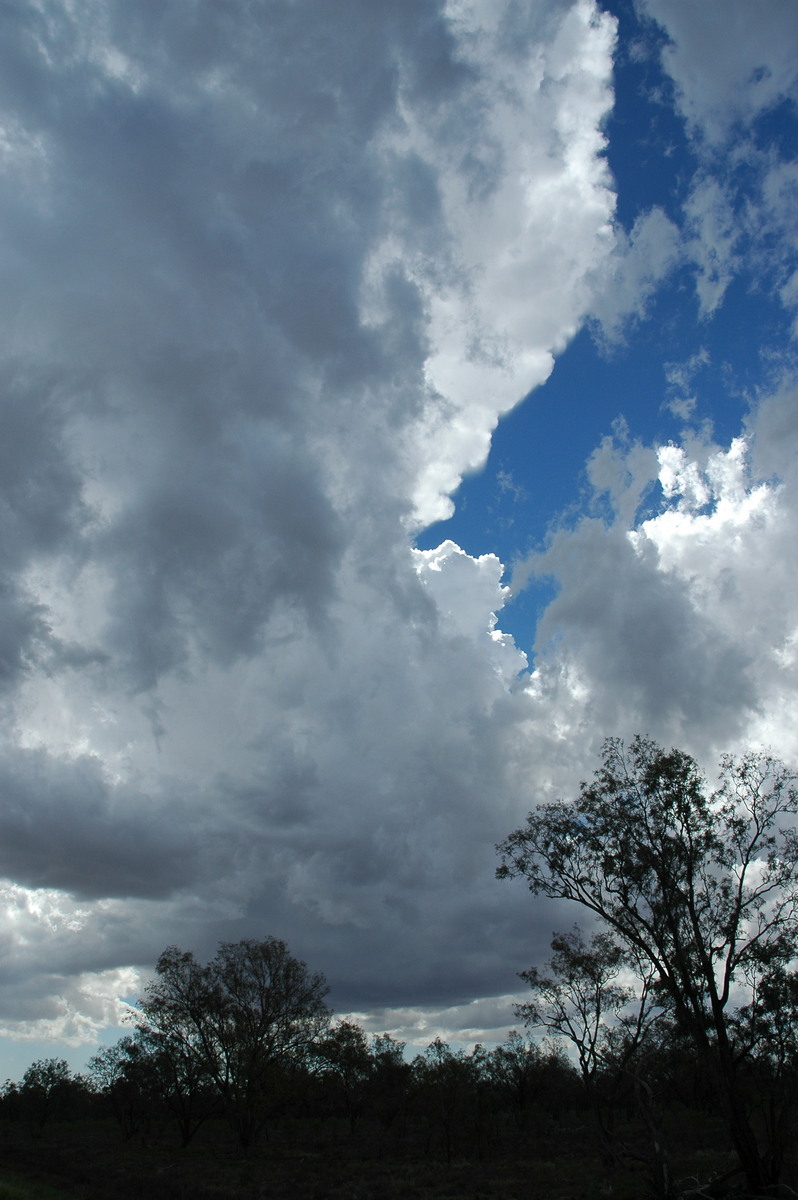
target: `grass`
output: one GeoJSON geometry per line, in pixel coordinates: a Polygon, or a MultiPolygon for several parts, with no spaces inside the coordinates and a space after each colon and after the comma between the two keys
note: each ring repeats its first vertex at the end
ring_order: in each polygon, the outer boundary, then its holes
{"type": "Polygon", "coordinates": [[[29,1180],[5,1171],[0,1171],[0,1200],[69,1200],[69,1193],[55,1189],[39,1182],[29,1180]]]}
{"type": "MultiPolygon", "coordinates": [[[[0,1125],[0,1200],[142,1200],[282,1200],[608,1200],[642,1200],[649,1193],[643,1164],[606,1171],[588,1126],[534,1122],[528,1131],[482,1158],[465,1140],[448,1164],[439,1149],[425,1154],[418,1139],[387,1145],[367,1125],[352,1139],[343,1124],[299,1120],[279,1127],[245,1159],[238,1153],[223,1122],[211,1122],[187,1149],[178,1148],[171,1128],[154,1129],[144,1145],[139,1137],[124,1142],[113,1122],[91,1120],[50,1127],[35,1136],[21,1126],[0,1125]]],[[[712,1119],[696,1117],[676,1124],[670,1141],[679,1148],[673,1165],[676,1178],[707,1178],[731,1165],[728,1153],[718,1148],[718,1132],[712,1119]]],[[[798,1162],[790,1160],[790,1185],[798,1184],[798,1162]]]]}
{"type": "MultiPolygon", "coordinates": [[[[392,1200],[606,1200],[605,1180],[592,1161],[579,1154],[556,1162],[527,1157],[445,1162],[429,1157],[375,1159],[262,1150],[246,1160],[208,1147],[181,1152],[157,1146],[145,1147],[113,1143],[67,1152],[54,1146],[35,1160],[48,1177],[71,1189],[67,1192],[0,1172],[0,1200],[66,1200],[66,1196],[97,1200],[130,1200],[144,1196],[153,1200],[392,1200]]],[[[613,1176],[612,1200],[639,1200],[646,1193],[639,1175],[619,1171],[613,1176]]],[[[20,1170],[25,1170],[25,1162],[17,1160],[20,1170]]]]}

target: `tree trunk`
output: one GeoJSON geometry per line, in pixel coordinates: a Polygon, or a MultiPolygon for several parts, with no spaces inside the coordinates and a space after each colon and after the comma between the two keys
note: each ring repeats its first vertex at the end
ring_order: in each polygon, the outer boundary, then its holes
{"type": "Polygon", "coordinates": [[[780,1173],[778,1155],[770,1154],[770,1146],[762,1153],[739,1093],[739,1082],[730,1051],[721,1046],[717,1050],[716,1075],[724,1116],[732,1143],[745,1176],[747,1188],[755,1196],[767,1196],[775,1193],[780,1173]]]}

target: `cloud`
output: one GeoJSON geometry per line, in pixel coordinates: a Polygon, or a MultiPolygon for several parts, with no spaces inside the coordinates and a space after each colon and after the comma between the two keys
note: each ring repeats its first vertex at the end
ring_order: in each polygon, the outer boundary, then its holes
{"type": "Polygon", "coordinates": [[[601,515],[586,515],[554,534],[547,549],[518,568],[516,589],[530,573],[552,575],[559,590],[538,624],[534,669],[526,693],[541,715],[529,723],[539,746],[543,715],[570,740],[579,729],[593,737],[614,734],[629,737],[640,728],[661,741],[686,747],[711,770],[717,754],[751,744],[769,747],[794,762],[798,745],[786,714],[795,680],[796,588],[790,543],[796,505],[796,455],[782,436],[795,399],[795,379],[786,373],[772,393],[763,395],[749,416],[746,433],[724,448],[694,436],[652,450],[630,442],[623,429],[593,457],[590,475],[601,515]],[[609,513],[598,502],[610,498],[609,513]]]}
{"type": "Polygon", "coordinates": [[[0,815],[0,874],[30,886],[62,889],[78,897],[142,895],[164,895],[182,886],[193,875],[192,862],[196,855],[188,816],[175,797],[168,813],[136,789],[108,781],[97,758],[87,756],[64,760],[47,753],[44,749],[8,748],[0,765],[0,791],[3,801],[0,815]]]}
{"type": "Polygon", "coordinates": [[[663,51],[663,63],[676,84],[678,105],[691,127],[711,144],[722,144],[728,139],[736,123],[749,125],[757,115],[792,95],[798,75],[789,37],[784,37],[793,17],[791,0],[777,0],[749,3],[743,0],[708,0],[700,5],[685,5],[676,0],[641,0],[644,11],[662,25],[669,39],[663,51]]]}
{"type": "Polygon", "coordinates": [[[609,343],[622,341],[630,326],[644,318],[650,302],[657,290],[683,259],[680,231],[660,207],[655,207],[638,216],[628,236],[622,229],[616,230],[616,240],[612,255],[605,265],[606,275],[603,288],[593,306],[592,315],[604,340],[609,343]]]}
{"type": "MultiPolygon", "coordinates": [[[[529,6],[473,0],[377,5],[364,0],[137,6],[81,0],[15,9],[0,50],[3,392],[0,660],[4,677],[0,791],[6,985],[0,994],[3,1029],[89,1040],[105,1021],[115,1024],[166,943],[211,956],[219,939],[275,934],[331,978],[333,1004],[400,1030],[451,1027],[479,1035],[503,1023],[485,997],[511,995],[517,970],[545,951],[558,913],[495,881],[493,847],[537,800],[569,793],[591,769],[603,734],[643,731],[704,755],[765,734],[788,757],[796,747],[786,719],[795,682],[794,461],[784,440],[795,396],[788,370],[752,411],[741,439],[725,447],[688,434],[678,446],[643,445],[619,425],[588,461],[589,507],[506,583],[496,555],[470,556],[452,542],[414,552],[412,531],[450,512],[453,488],[484,461],[496,421],[549,373],[555,356],[592,313],[616,336],[638,319],[681,254],[671,222],[654,209],[624,238],[613,226],[614,197],[604,155],[616,22],[586,0],[529,6]],[[531,669],[502,627],[502,613],[532,571],[552,576],[560,589],[541,620],[531,669]]],[[[735,247],[721,199],[709,185],[693,198],[695,229],[715,228],[719,262],[705,269],[707,316],[719,302],[735,247]]],[[[772,175],[772,210],[786,215],[790,178],[772,175]]]]}
{"type": "Polygon", "coordinates": [[[461,476],[483,463],[497,419],[543,379],[590,307],[601,265],[612,249],[614,196],[603,155],[616,22],[587,0],[533,6],[417,0],[388,7],[359,0],[179,5],[84,1],[12,8],[0,52],[3,434],[0,659],[5,685],[0,771],[0,823],[9,896],[6,959],[14,979],[0,999],[4,1028],[87,1037],[109,1015],[105,1000],[172,941],[211,955],[219,938],[275,933],[332,977],[339,1002],[441,1003],[514,984],[500,941],[507,901],[495,897],[492,848],[517,810],[503,780],[523,658],[499,628],[501,563],[444,546],[434,556],[412,554],[411,531],[445,513],[461,476]]]}
{"type": "Polygon", "coordinates": [[[667,40],[662,50],[662,65],[674,83],[676,104],[686,122],[688,135],[700,164],[683,208],[688,227],[684,250],[695,266],[697,294],[702,317],[715,312],[733,278],[753,268],[760,283],[765,274],[787,310],[794,311],[798,302],[793,282],[798,268],[795,207],[796,169],[789,135],[782,145],[766,122],[776,114],[793,126],[796,118],[795,98],[798,73],[789,35],[794,17],[791,0],[776,0],[772,3],[748,3],[744,0],[710,0],[700,5],[686,5],[670,0],[643,0],[642,8],[665,32],[667,40]]]}
{"type": "Polygon", "coordinates": [[[702,370],[710,364],[710,356],[705,347],[701,347],[684,362],[671,362],[665,364],[665,376],[667,381],[669,397],[666,403],[667,408],[676,416],[686,420],[693,416],[696,405],[695,380],[702,370]]]}
{"type": "Polygon", "coordinates": [[[741,259],[737,252],[741,237],[738,219],[727,191],[716,178],[699,178],[695,182],[685,206],[688,235],[688,252],[696,267],[696,286],[700,314],[706,317],[718,308],[729,285],[740,267],[741,259]]]}
{"type": "Polygon", "coordinates": [[[519,1022],[513,1020],[514,1006],[523,1002],[527,998],[524,993],[517,992],[504,995],[477,999],[467,1004],[451,1006],[441,1009],[387,1008],[365,1013],[350,1013],[349,1019],[355,1020],[370,1034],[389,1033],[394,1039],[405,1042],[408,1054],[423,1052],[431,1042],[437,1038],[467,1045],[501,1042],[519,1022]]]}
{"type": "Polygon", "coordinates": [[[496,674],[503,678],[508,689],[527,664],[526,655],[518,651],[511,637],[496,630],[497,616],[510,594],[510,589],[500,583],[504,567],[496,555],[488,554],[475,558],[468,555],[449,539],[433,550],[413,552],[420,578],[434,598],[436,608],[445,622],[450,623],[456,633],[468,639],[479,639],[494,660],[496,674]]]}
{"type": "Polygon", "coordinates": [[[410,118],[391,150],[407,153],[408,140],[430,174],[435,162],[456,168],[437,172],[439,211],[456,259],[433,259],[434,276],[426,252],[419,258],[415,228],[409,247],[401,236],[409,227],[393,225],[386,241],[375,249],[371,274],[402,256],[425,300],[429,317],[430,352],[424,365],[428,392],[424,411],[411,436],[411,454],[422,462],[414,491],[417,520],[425,524],[452,515],[450,496],[464,473],[484,465],[495,423],[525,391],[545,381],[553,365],[552,352],[563,347],[579,326],[592,297],[591,276],[611,248],[614,199],[603,155],[605,140],[600,127],[612,101],[606,68],[614,46],[615,22],[582,1],[571,6],[545,42],[540,38],[541,14],[521,18],[517,11],[476,4],[454,6],[453,27],[461,39],[469,72],[477,82],[454,123],[450,112],[442,123],[410,118]],[[461,120],[467,129],[468,145],[450,142],[461,120]],[[540,137],[529,137],[530,127],[544,131],[540,137]]]}

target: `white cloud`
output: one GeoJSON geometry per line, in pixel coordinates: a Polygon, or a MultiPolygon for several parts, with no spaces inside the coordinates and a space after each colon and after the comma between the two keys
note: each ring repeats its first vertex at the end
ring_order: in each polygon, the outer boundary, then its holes
{"type": "Polygon", "coordinates": [[[702,370],[710,364],[710,356],[705,347],[701,347],[684,362],[670,362],[665,364],[665,375],[667,382],[669,395],[665,406],[676,416],[686,420],[692,417],[695,411],[697,397],[695,389],[696,378],[702,370]]]}
{"type": "Polygon", "coordinates": [[[687,228],[687,250],[696,267],[696,285],[700,315],[705,316],[714,312],[721,303],[725,293],[740,264],[740,256],[736,253],[742,232],[727,191],[716,178],[698,178],[685,205],[687,228]]]}
{"type": "Polygon", "coordinates": [[[662,52],[662,64],[674,82],[677,101],[702,166],[693,181],[684,209],[687,225],[685,252],[694,263],[700,312],[704,317],[716,311],[732,279],[745,269],[757,268],[760,280],[765,272],[788,311],[797,305],[790,282],[798,260],[798,229],[795,215],[796,167],[793,155],[769,137],[760,142],[756,123],[786,101],[794,113],[798,82],[794,50],[794,6],[791,0],[705,0],[700,4],[685,4],[677,0],[641,0],[641,8],[661,25],[668,38],[662,52]]]}
{"type": "Polygon", "coordinates": [[[591,299],[590,276],[612,247],[611,218],[615,203],[602,153],[606,143],[600,127],[611,103],[608,68],[614,44],[615,22],[582,0],[566,10],[550,41],[534,41],[540,15],[511,28],[501,5],[452,4],[453,28],[459,40],[462,66],[477,81],[454,125],[451,112],[430,123],[428,111],[403,110],[403,127],[387,144],[392,163],[411,157],[415,170],[436,179],[438,212],[449,253],[431,258],[415,227],[393,224],[386,239],[375,247],[369,268],[371,300],[383,275],[401,260],[421,294],[429,315],[430,350],[424,366],[428,392],[422,419],[410,429],[410,455],[420,464],[414,492],[416,518],[421,525],[452,515],[450,496],[464,473],[484,465],[496,421],[527,392],[548,378],[556,351],[576,332],[591,299]]]}
{"type": "Polygon", "coordinates": [[[616,230],[616,240],[613,254],[604,265],[605,273],[604,285],[592,309],[592,314],[599,326],[602,336],[610,343],[622,340],[628,326],[646,315],[649,303],[659,287],[682,260],[684,253],[679,230],[660,208],[654,207],[638,217],[628,235],[621,229],[616,230]]]}
{"type": "Polygon", "coordinates": [[[524,572],[551,573],[560,589],[539,624],[535,668],[528,690],[530,704],[541,712],[529,720],[539,748],[545,716],[572,741],[579,730],[593,737],[642,732],[695,753],[710,770],[719,752],[766,744],[789,762],[798,759],[798,745],[789,715],[795,682],[798,613],[793,546],[798,477],[794,444],[783,437],[794,406],[795,382],[785,378],[771,396],[763,396],[749,418],[747,437],[735,438],[727,449],[697,439],[658,447],[657,463],[638,446],[619,441],[605,444],[592,475],[593,487],[614,499],[614,514],[611,518],[584,517],[572,528],[556,532],[547,551],[526,563],[524,572]],[[662,498],[655,504],[649,494],[641,511],[634,513],[646,493],[646,476],[659,482],[662,498]]]}
{"type": "Polygon", "coordinates": [[[389,1033],[391,1037],[405,1043],[409,1055],[421,1052],[438,1037],[456,1046],[460,1043],[470,1048],[477,1044],[498,1043],[506,1039],[511,1029],[517,1028],[519,1022],[513,1019],[514,1006],[525,1001],[528,997],[520,991],[504,995],[475,1000],[467,1004],[443,1007],[380,1009],[366,1013],[347,1014],[347,1018],[356,1021],[370,1034],[389,1033]]]}
{"type": "Polygon", "coordinates": [[[798,161],[781,161],[771,155],[765,160],[761,188],[761,202],[751,214],[750,220],[770,228],[776,249],[768,255],[766,251],[760,252],[770,268],[779,297],[785,309],[795,314],[792,330],[793,339],[798,340],[798,161]]]}
{"type": "Polygon", "coordinates": [[[446,541],[434,550],[413,552],[419,576],[434,599],[438,611],[457,633],[484,646],[494,662],[497,675],[503,678],[508,687],[527,665],[526,656],[516,648],[510,636],[502,633],[496,628],[497,616],[510,594],[510,588],[500,584],[503,567],[496,555],[488,554],[473,559],[451,541],[446,541]]]}

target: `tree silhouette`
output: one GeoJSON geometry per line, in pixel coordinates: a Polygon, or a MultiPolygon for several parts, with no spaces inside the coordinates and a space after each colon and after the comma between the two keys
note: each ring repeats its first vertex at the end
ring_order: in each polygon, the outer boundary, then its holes
{"type": "Polygon", "coordinates": [[[524,876],[532,893],[573,900],[605,923],[631,955],[651,968],[656,985],[667,998],[678,1027],[688,1035],[713,1078],[729,1131],[751,1192],[764,1194],[778,1182],[782,1151],[775,1141],[774,1124],[758,1138],[747,1107],[742,1075],[747,1056],[736,1032],[737,1022],[731,1003],[734,988],[746,987],[756,995],[762,980],[777,966],[786,966],[798,952],[798,842],[792,822],[798,808],[794,775],[770,756],[751,754],[721,760],[721,786],[711,794],[694,759],[679,750],[665,751],[651,741],[637,736],[628,748],[619,739],[608,739],[592,783],[583,783],[575,801],[540,805],[498,848],[503,857],[499,877],[524,876]]]}
{"type": "Polygon", "coordinates": [[[170,946],[159,958],[154,979],[139,1002],[142,1029],[162,1035],[166,1045],[178,1048],[211,1080],[220,1097],[242,1149],[247,1150],[265,1127],[271,1082],[287,1058],[304,1056],[326,1030],[331,1015],[323,999],[328,989],[322,974],[310,972],[305,963],[293,957],[284,941],[270,937],[262,941],[246,939],[236,943],[221,943],[215,958],[205,966],[198,964],[192,954],[170,946]]]}

